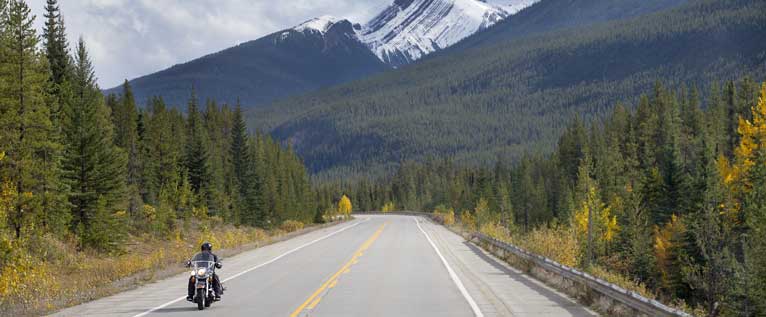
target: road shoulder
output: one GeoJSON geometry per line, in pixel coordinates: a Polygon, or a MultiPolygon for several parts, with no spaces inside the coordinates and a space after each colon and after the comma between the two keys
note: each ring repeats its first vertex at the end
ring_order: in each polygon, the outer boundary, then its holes
{"type": "Polygon", "coordinates": [[[584,307],[568,296],[555,290],[530,276],[516,269],[440,225],[421,220],[421,226],[426,230],[449,263],[463,282],[466,288],[476,301],[485,316],[598,316],[594,312],[584,307]]]}

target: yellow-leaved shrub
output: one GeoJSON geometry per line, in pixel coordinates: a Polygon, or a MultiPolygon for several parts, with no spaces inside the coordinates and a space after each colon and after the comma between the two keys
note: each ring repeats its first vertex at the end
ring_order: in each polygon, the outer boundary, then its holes
{"type": "Polygon", "coordinates": [[[465,228],[466,229],[470,231],[475,231],[476,229],[476,221],[475,217],[471,214],[471,212],[467,210],[463,210],[461,213],[461,218],[460,216],[461,223],[465,228]]]}
{"type": "Polygon", "coordinates": [[[339,201],[338,204],[338,213],[343,216],[347,218],[349,217],[353,209],[352,204],[349,198],[345,195],[343,195],[339,201]]]}
{"type": "Polygon", "coordinates": [[[579,243],[574,231],[571,226],[559,224],[554,224],[547,227],[542,227],[534,229],[517,241],[520,247],[524,248],[531,252],[547,257],[567,266],[573,267],[578,263],[579,243]]]}
{"type": "Polygon", "coordinates": [[[384,213],[387,213],[392,212],[396,210],[395,204],[392,202],[386,202],[382,208],[382,212],[384,213]]]}

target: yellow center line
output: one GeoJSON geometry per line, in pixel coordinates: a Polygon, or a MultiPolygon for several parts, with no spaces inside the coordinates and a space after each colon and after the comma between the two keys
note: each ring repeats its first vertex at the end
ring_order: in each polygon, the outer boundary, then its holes
{"type": "Polygon", "coordinates": [[[376,232],[355,251],[353,257],[348,261],[326,281],[302,304],[289,316],[292,317],[297,317],[305,308],[312,309],[317,306],[321,299],[320,295],[327,289],[335,286],[340,275],[349,271],[350,266],[357,262],[359,257],[362,256],[363,252],[367,250],[378,238],[387,224],[388,223],[383,223],[376,232]]]}
{"type": "Polygon", "coordinates": [[[310,309],[314,309],[318,304],[321,300],[321,297],[318,297],[306,308],[310,309]]]}

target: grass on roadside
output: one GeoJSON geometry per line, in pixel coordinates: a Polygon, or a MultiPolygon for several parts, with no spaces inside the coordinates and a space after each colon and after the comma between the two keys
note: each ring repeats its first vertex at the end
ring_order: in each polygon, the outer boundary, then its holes
{"type": "Polygon", "coordinates": [[[286,221],[277,229],[270,231],[249,227],[237,227],[211,219],[200,222],[194,221],[179,222],[169,237],[159,238],[151,234],[131,235],[121,252],[116,254],[104,254],[91,251],[77,252],[75,241],[63,241],[47,235],[20,242],[12,242],[8,239],[0,239],[0,249],[7,250],[8,264],[0,269],[0,316],[17,316],[38,315],[113,294],[129,288],[177,273],[184,269],[182,264],[197,251],[202,241],[210,241],[218,254],[224,256],[233,254],[242,249],[264,244],[287,233],[303,229],[304,224],[296,221],[286,221]]]}

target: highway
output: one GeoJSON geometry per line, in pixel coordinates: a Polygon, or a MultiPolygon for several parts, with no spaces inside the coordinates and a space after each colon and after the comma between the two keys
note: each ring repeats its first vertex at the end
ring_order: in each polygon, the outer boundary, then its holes
{"type": "Polygon", "coordinates": [[[421,217],[401,216],[371,216],[357,216],[355,220],[308,233],[291,239],[246,252],[223,260],[224,267],[218,272],[227,290],[221,300],[202,312],[185,300],[188,273],[146,285],[136,289],[60,311],[52,316],[121,316],[132,317],[155,316],[459,316],[595,316],[593,312],[523,273],[506,265],[447,229],[421,217]]]}

